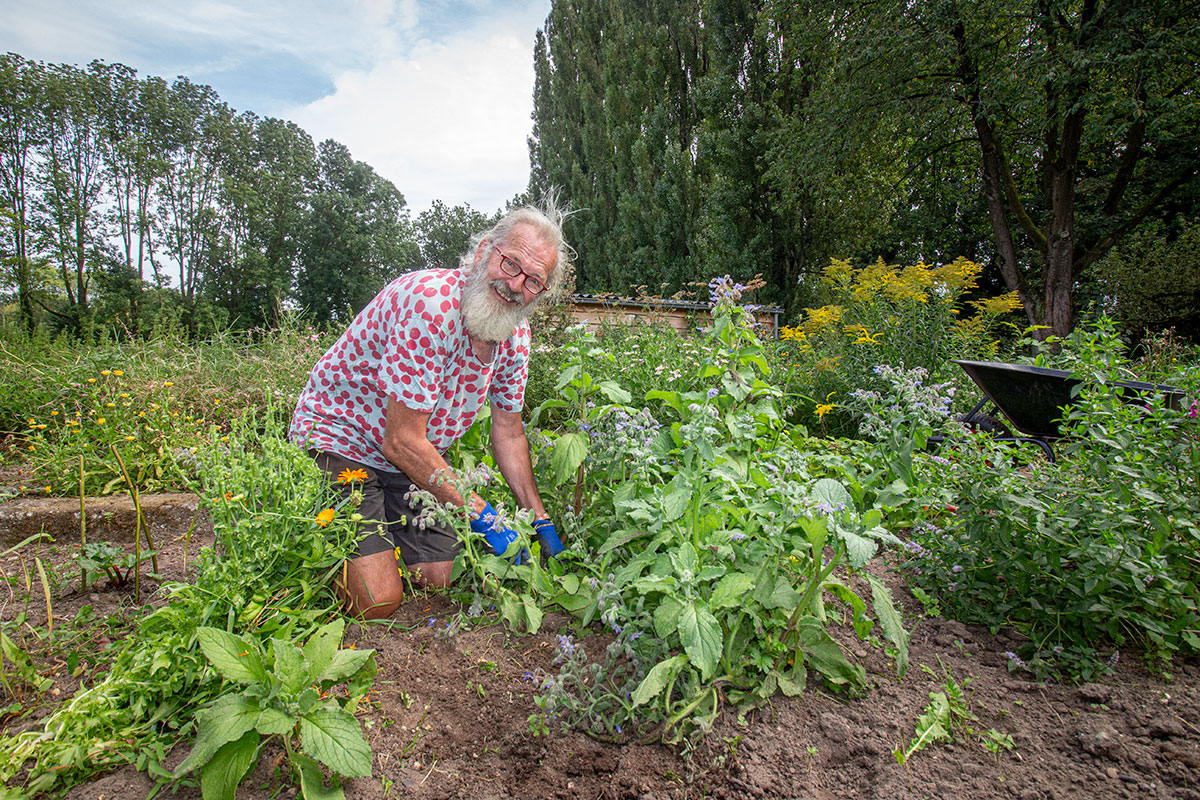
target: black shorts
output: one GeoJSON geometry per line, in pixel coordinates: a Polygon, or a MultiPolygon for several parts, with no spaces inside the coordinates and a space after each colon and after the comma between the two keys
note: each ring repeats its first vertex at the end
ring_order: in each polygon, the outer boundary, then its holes
{"type": "Polygon", "coordinates": [[[439,522],[427,522],[423,530],[417,523],[421,505],[411,506],[405,496],[415,487],[404,473],[378,470],[333,453],[310,450],[318,466],[326,472],[334,486],[346,497],[355,489],[361,490],[362,500],[356,511],[364,518],[359,524],[359,540],[354,558],[399,548],[401,558],[405,564],[432,563],[453,561],[461,547],[457,532],[451,527],[439,522]],[[363,469],[368,477],[364,483],[337,484],[337,476],[345,469],[363,469]]]}

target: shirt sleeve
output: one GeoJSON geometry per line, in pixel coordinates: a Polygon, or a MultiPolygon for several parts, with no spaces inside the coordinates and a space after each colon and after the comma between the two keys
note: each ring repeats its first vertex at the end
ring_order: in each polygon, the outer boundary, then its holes
{"type": "Polygon", "coordinates": [[[433,299],[439,290],[423,281],[398,283],[385,301],[383,312],[378,319],[379,331],[372,332],[383,339],[383,352],[378,376],[379,388],[391,398],[416,411],[432,412],[444,383],[447,358],[444,332],[435,322],[433,299]]]}

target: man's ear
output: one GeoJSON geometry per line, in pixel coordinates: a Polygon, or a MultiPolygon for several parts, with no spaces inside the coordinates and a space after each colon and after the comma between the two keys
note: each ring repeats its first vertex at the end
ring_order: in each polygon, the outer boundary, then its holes
{"type": "Polygon", "coordinates": [[[482,259],[487,248],[491,243],[488,239],[482,239],[477,247],[474,258],[473,266],[478,266],[482,259]]]}

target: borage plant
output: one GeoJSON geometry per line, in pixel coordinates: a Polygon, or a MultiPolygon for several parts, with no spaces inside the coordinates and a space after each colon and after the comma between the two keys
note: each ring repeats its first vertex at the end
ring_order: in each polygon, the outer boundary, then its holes
{"type": "MultiPolygon", "coordinates": [[[[581,408],[589,426],[587,450],[571,477],[591,490],[583,500],[586,522],[570,525],[568,543],[587,555],[544,596],[576,614],[584,627],[598,621],[617,634],[640,678],[632,689],[628,680],[551,681],[545,690],[558,693],[567,685],[582,693],[623,693],[606,706],[612,730],[655,734],[674,742],[708,727],[728,701],[744,711],[762,704],[777,691],[798,695],[812,669],[833,686],[856,689],[865,681],[864,669],[850,661],[827,628],[848,615],[855,633],[866,640],[877,624],[894,649],[899,672],[907,668],[907,637],[886,587],[864,570],[882,542],[895,542],[876,508],[859,508],[843,484],[812,471],[805,438],[782,421],[775,404],[781,392],[765,380],[769,366],[730,281],[717,282],[714,323],[706,341],[708,358],[700,373],[704,391],[650,391],[647,400],[658,403],[661,423],[644,410],[594,402],[581,408]],[[607,440],[594,421],[618,420],[607,440]]],[[[555,485],[555,442],[548,443],[537,466],[546,485],[555,485]]],[[[558,713],[596,707],[594,696],[556,704],[558,713]]],[[[574,435],[581,427],[576,423],[562,435],[574,435]]]]}

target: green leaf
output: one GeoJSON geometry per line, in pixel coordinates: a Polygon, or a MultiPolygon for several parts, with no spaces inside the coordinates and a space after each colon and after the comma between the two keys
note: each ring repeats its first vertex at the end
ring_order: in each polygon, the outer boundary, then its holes
{"type": "Polygon", "coordinates": [[[523,594],[519,597],[524,610],[524,617],[526,625],[526,631],[531,634],[537,633],[540,628],[543,617],[543,611],[533,597],[527,594],[523,594]]]}
{"type": "Polygon", "coordinates": [[[308,671],[304,656],[301,650],[292,643],[276,638],[272,638],[271,642],[274,658],[274,674],[284,693],[290,697],[312,684],[306,680],[308,671]]]}
{"type": "Polygon", "coordinates": [[[631,394],[614,381],[601,381],[597,383],[597,387],[612,403],[625,404],[629,404],[632,400],[631,394]]]}
{"type": "Polygon", "coordinates": [[[337,774],[349,777],[368,777],[371,773],[371,752],[362,736],[358,721],[346,711],[334,708],[316,708],[300,720],[301,743],[305,753],[322,762],[337,774]]]}
{"type": "Polygon", "coordinates": [[[255,728],[262,736],[281,735],[288,734],[296,725],[298,720],[276,708],[270,707],[262,710],[261,714],[255,724],[255,728]]]}
{"type": "Polygon", "coordinates": [[[875,540],[864,537],[850,531],[839,529],[841,528],[835,525],[835,530],[840,538],[846,543],[847,555],[849,566],[855,569],[860,569],[874,556],[878,548],[878,544],[875,540]]]}
{"type": "Polygon", "coordinates": [[[864,600],[842,583],[831,581],[826,583],[825,588],[832,593],[852,609],[853,614],[852,623],[856,633],[860,639],[866,639],[875,624],[866,614],[866,604],[864,600]]]}
{"type": "Polygon", "coordinates": [[[702,679],[709,679],[715,669],[722,653],[723,633],[717,620],[707,608],[693,603],[685,603],[678,621],[678,632],[685,651],[689,658],[701,671],[702,679]]]}
{"type": "Polygon", "coordinates": [[[662,522],[672,522],[683,516],[691,501],[691,491],[684,488],[677,488],[661,497],[662,522]]]}
{"type": "Polygon", "coordinates": [[[642,705],[658,697],[679,672],[687,662],[687,656],[679,654],[660,662],[653,667],[632,694],[631,698],[634,707],[642,705]]]}
{"type": "Polygon", "coordinates": [[[316,760],[296,753],[292,758],[292,762],[297,768],[300,775],[301,793],[304,800],[345,800],[344,792],[338,785],[326,786],[324,774],[316,760]]]}
{"type": "Polygon", "coordinates": [[[554,475],[554,485],[558,486],[570,479],[587,457],[588,451],[588,439],[583,433],[565,433],[555,441],[551,459],[551,465],[554,475]]]}
{"type": "Polygon", "coordinates": [[[814,483],[809,495],[811,499],[818,503],[824,503],[833,508],[840,506],[848,508],[853,508],[853,498],[842,484],[832,478],[823,478],[814,483]]]}
{"type": "Polygon", "coordinates": [[[597,550],[597,555],[602,555],[639,537],[649,535],[649,531],[644,531],[633,529],[615,531],[597,550]]]}
{"type": "Polygon", "coordinates": [[[651,390],[646,393],[645,398],[648,401],[657,399],[663,401],[673,408],[680,417],[684,417],[682,396],[678,391],[655,390],[651,390]]]}
{"type": "Polygon", "coordinates": [[[345,621],[340,617],[320,628],[312,634],[303,649],[303,656],[308,665],[308,670],[305,680],[310,684],[316,681],[326,669],[333,659],[344,636],[345,621]]]}
{"type": "Polygon", "coordinates": [[[785,696],[792,697],[796,697],[802,695],[804,690],[804,684],[792,680],[784,675],[774,671],[771,674],[775,677],[779,689],[785,696]]]}
{"type": "Polygon", "coordinates": [[[882,631],[897,649],[896,663],[898,675],[902,678],[906,673],[909,665],[908,658],[909,634],[904,628],[902,618],[895,608],[890,591],[880,580],[870,575],[866,575],[872,594],[872,605],[882,631]]]}
{"type": "Polygon", "coordinates": [[[698,567],[698,556],[694,545],[689,542],[686,542],[669,551],[669,557],[676,575],[681,575],[685,572],[690,572],[694,578],[698,567]]]}
{"type": "Polygon", "coordinates": [[[713,610],[741,605],[745,600],[745,595],[752,590],[755,584],[754,577],[748,573],[741,572],[727,573],[715,586],[709,599],[709,607],[713,610]]]}
{"type": "Polygon", "coordinates": [[[865,671],[860,667],[850,663],[836,642],[829,635],[817,620],[808,617],[798,620],[797,629],[800,647],[808,663],[828,680],[836,684],[848,684],[859,687],[865,680],[865,671]]]}
{"type": "Polygon", "coordinates": [[[197,632],[197,641],[204,655],[224,678],[246,684],[265,681],[266,677],[258,647],[242,638],[234,636],[221,629],[210,627],[198,627],[197,632]]]}
{"type": "Polygon", "coordinates": [[[239,693],[222,695],[209,706],[196,713],[198,732],[193,749],[174,771],[176,778],[209,762],[217,751],[227,743],[235,740],[254,729],[261,715],[261,709],[254,698],[239,693]]]}
{"type": "Polygon", "coordinates": [[[257,760],[258,748],[260,740],[259,734],[254,731],[248,731],[239,738],[224,745],[201,770],[200,781],[203,800],[235,800],[235,792],[242,779],[257,760]]]}
{"type": "Polygon", "coordinates": [[[655,635],[660,639],[666,639],[677,630],[679,617],[683,610],[683,603],[673,597],[665,595],[655,609],[654,616],[655,635]]]}
{"type": "Polygon", "coordinates": [[[376,652],[372,649],[355,650],[349,649],[340,649],[335,652],[331,661],[327,668],[315,680],[337,682],[350,677],[359,671],[362,667],[376,652]]]}

